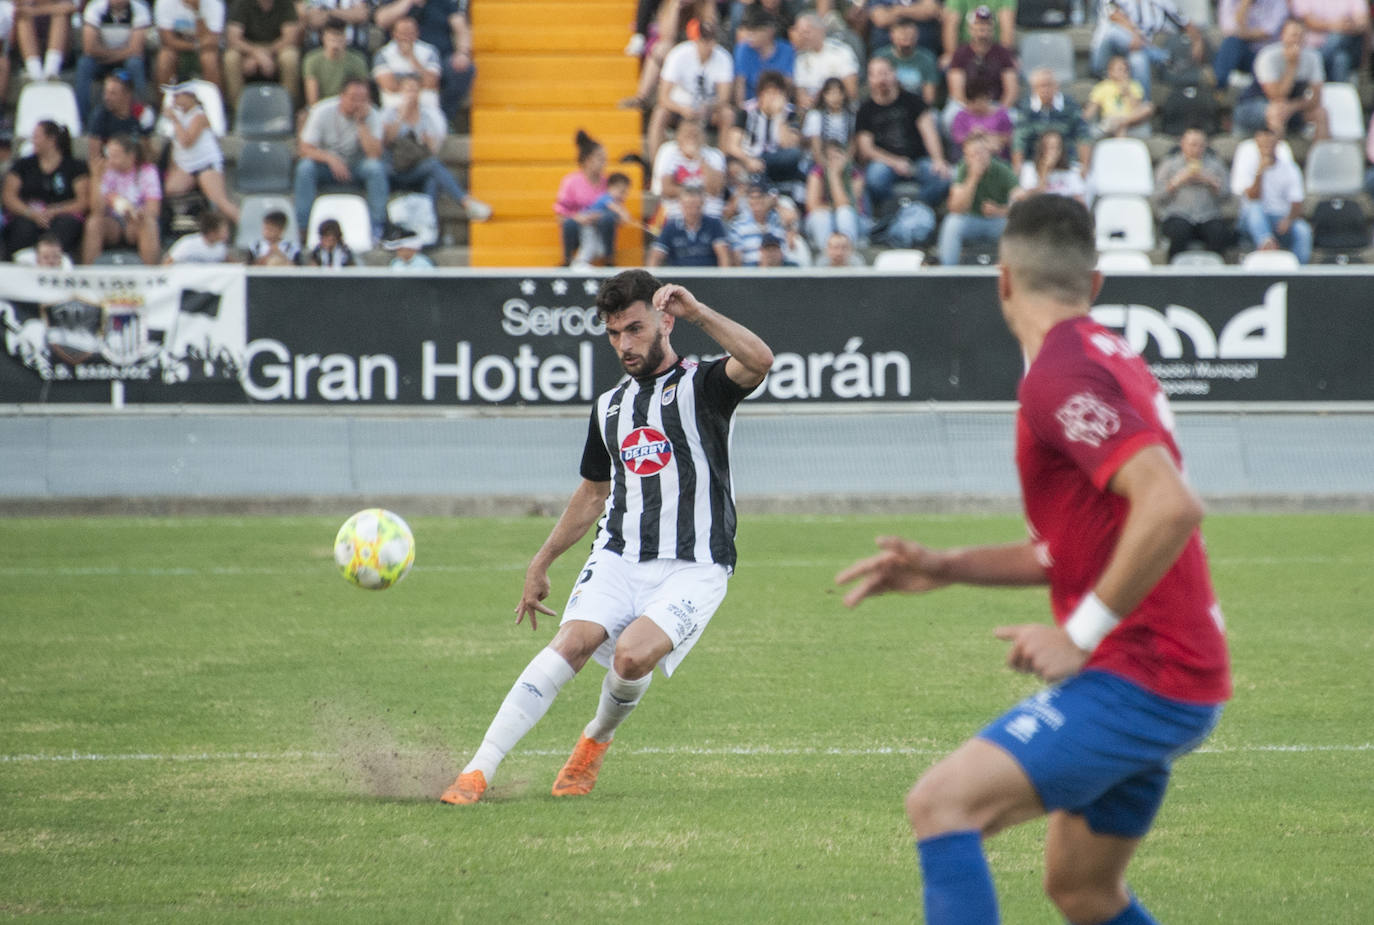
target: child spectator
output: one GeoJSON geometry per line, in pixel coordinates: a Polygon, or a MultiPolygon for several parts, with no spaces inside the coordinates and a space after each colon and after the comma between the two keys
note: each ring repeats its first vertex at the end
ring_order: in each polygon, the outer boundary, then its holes
{"type": "Polygon", "coordinates": [[[965,140],[974,133],[982,133],[992,146],[994,155],[1005,160],[1010,160],[1010,143],[1014,128],[1009,112],[990,97],[984,87],[971,86],[968,91],[967,106],[956,114],[950,128],[950,138],[961,151],[965,140]]]}
{"type": "Polygon", "coordinates": [[[168,249],[163,264],[205,263],[223,263],[228,261],[230,225],[228,220],[224,215],[208,210],[201,214],[198,220],[198,232],[180,238],[168,249]]]}
{"type": "Polygon", "coordinates": [[[287,238],[285,234],[288,223],[288,216],[279,209],[264,214],[261,225],[261,237],[249,247],[249,262],[255,266],[293,266],[299,262],[301,246],[294,240],[287,238]]]}
{"type": "Polygon", "coordinates": [[[1084,118],[1092,125],[1095,135],[1121,137],[1135,129],[1143,130],[1148,136],[1149,122],[1155,111],[1153,104],[1146,101],[1142,85],[1131,77],[1127,59],[1122,55],[1115,55],[1108,61],[1106,78],[1094,86],[1083,112],[1084,118]]]}
{"type": "Polygon", "coordinates": [[[582,228],[592,228],[597,235],[602,252],[607,255],[608,265],[612,265],[614,257],[615,236],[618,219],[614,212],[594,212],[590,209],[607,190],[605,172],[607,157],[604,147],[584,131],[579,130],[576,135],[578,154],[578,169],[566,174],[560,184],[553,207],[560,224],[563,249],[563,265],[569,265],[580,246],[582,228]]]}
{"type": "Polygon", "coordinates": [[[1036,142],[1033,157],[1024,161],[1019,174],[1019,186],[1028,193],[1053,194],[1069,197],[1084,203],[1086,195],[1086,182],[1080,170],[1076,169],[1070,159],[1068,147],[1065,143],[1063,135],[1056,131],[1050,130],[1041,134],[1036,142]]]}
{"type": "Polygon", "coordinates": [[[41,268],[71,270],[74,265],[70,257],[63,251],[61,241],[55,234],[49,232],[42,235],[34,246],[14,255],[13,260],[17,265],[30,266],[41,268]]]}
{"type": "Polygon", "coordinates": [[[435,268],[431,259],[419,251],[421,246],[419,239],[416,235],[407,233],[405,236],[387,240],[384,244],[385,249],[395,254],[389,265],[390,269],[400,271],[421,271],[435,268]]]}
{"type": "Polygon", "coordinates": [[[833,76],[824,82],[818,95],[817,106],[806,113],[802,127],[802,133],[809,154],[814,162],[821,163],[823,146],[832,143],[841,145],[852,158],[854,145],[854,115],[849,94],[842,79],[833,76]]]}
{"type": "Polygon", "coordinates": [[[867,266],[863,257],[855,252],[853,239],[839,231],[835,231],[830,234],[825,243],[823,259],[819,266],[826,268],[846,268],[867,266]]]}
{"type": "Polygon", "coordinates": [[[171,154],[164,182],[164,190],[168,196],[180,196],[198,187],[217,210],[233,222],[238,223],[239,210],[227,193],[223,168],[223,157],[218,141],[210,127],[208,118],[190,84],[183,83],[163,88],[172,94],[172,104],[164,114],[171,136],[171,154]]]}
{"type": "Polygon", "coordinates": [[[308,254],[307,263],[312,266],[333,268],[353,266],[357,265],[356,259],[352,251],[343,241],[342,230],[338,221],[334,219],[325,219],[318,227],[319,242],[308,254]]]}
{"type": "Polygon", "coordinates": [[[136,246],[142,263],[150,265],[158,264],[161,253],[158,224],[162,198],[162,189],[156,168],[144,160],[141,144],[132,136],[116,136],[105,143],[103,171],[100,178],[99,210],[93,210],[86,224],[83,242],[83,263],[93,263],[109,245],[124,244],[136,246]]]}
{"type": "Polygon", "coordinates": [[[201,78],[214,84],[223,91],[220,51],[226,18],[225,0],[156,0],[153,6],[153,22],[157,32],[159,46],[156,57],[155,76],[160,84],[172,83],[178,73],[187,74],[195,73],[198,66],[201,78]]]}
{"type": "Polygon", "coordinates": [[[683,120],[679,125],[674,138],[661,146],[654,162],[652,192],[659,196],[665,219],[671,219],[680,216],[678,197],[683,186],[691,184],[700,185],[705,193],[704,214],[720,218],[723,214],[726,170],[726,157],[719,149],[706,145],[704,124],[696,120],[683,120]]]}

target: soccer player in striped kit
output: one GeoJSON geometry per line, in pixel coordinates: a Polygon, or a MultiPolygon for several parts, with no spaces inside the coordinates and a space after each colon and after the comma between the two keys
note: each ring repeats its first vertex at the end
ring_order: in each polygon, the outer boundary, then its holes
{"type": "Polygon", "coordinates": [[[697,640],[724,597],[735,562],[735,510],[730,463],[730,441],[736,407],[764,379],[774,360],[769,346],[750,330],[701,303],[684,286],[663,284],[644,270],[623,271],[604,281],[595,300],[611,346],[628,375],[595,401],[580,469],[582,479],[563,514],[529,566],[515,616],[536,628],[538,615],[556,615],[542,603],[550,592],[548,568],[595,524],[599,524],[590,555],[572,591],[557,634],[526,667],[502,703],[476,754],[440,799],[447,804],[470,804],[480,799],[502,759],[545,713],[557,693],[593,656],[607,670],[597,711],[552,787],[556,797],[589,794],[616,729],[642,699],[656,665],[669,677],[697,640]],[[696,324],[729,355],[700,364],[679,359],[668,338],[678,321],[696,324]]]}

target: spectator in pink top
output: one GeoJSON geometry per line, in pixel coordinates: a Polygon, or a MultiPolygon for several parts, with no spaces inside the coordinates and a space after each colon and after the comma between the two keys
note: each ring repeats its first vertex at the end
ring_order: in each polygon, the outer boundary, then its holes
{"type": "Polygon", "coordinates": [[[607,157],[604,147],[584,131],[579,130],[576,136],[578,152],[578,169],[567,174],[560,183],[554,207],[559,219],[562,232],[563,254],[562,265],[568,265],[578,249],[583,227],[594,228],[599,235],[608,266],[613,265],[617,219],[614,211],[597,212],[591,208],[607,191],[606,165],[607,157]]]}
{"type": "Polygon", "coordinates": [[[991,99],[985,87],[970,85],[967,98],[968,106],[956,113],[950,128],[950,137],[961,150],[964,142],[971,135],[981,131],[992,147],[996,156],[1008,161],[1011,157],[1010,144],[1013,126],[1008,110],[997,101],[991,99]]]}
{"type": "Polygon", "coordinates": [[[144,161],[139,141],[129,136],[114,136],[104,146],[105,168],[101,176],[99,206],[91,212],[86,224],[82,249],[83,263],[92,263],[109,245],[126,244],[136,246],[143,264],[155,265],[161,261],[158,222],[162,196],[161,184],[156,167],[144,161]]]}

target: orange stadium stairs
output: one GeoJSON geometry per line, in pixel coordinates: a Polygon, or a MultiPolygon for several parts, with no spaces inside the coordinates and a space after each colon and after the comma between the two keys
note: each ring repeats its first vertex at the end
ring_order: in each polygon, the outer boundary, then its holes
{"type": "MultiPolygon", "coordinates": [[[[640,170],[636,165],[619,165],[621,155],[642,152],[642,129],[640,111],[617,108],[619,101],[635,94],[639,63],[621,51],[632,32],[635,7],[633,0],[483,0],[470,6],[477,75],[472,96],[469,184],[474,195],[492,205],[494,215],[488,222],[470,224],[470,265],[488,267],[554,267],[562,262],[561,236],[552,207],[561,178],[576,167],[575,133],[581,128],[604,145],[609,158],[608,171],[623,170],[634,180],[627,208],[635,215],[641,214],[640,170]]],[[[643,257],[643,234],[638,228],[620,227],[616,243],[616,265],[639,266],[643,257]]]]}

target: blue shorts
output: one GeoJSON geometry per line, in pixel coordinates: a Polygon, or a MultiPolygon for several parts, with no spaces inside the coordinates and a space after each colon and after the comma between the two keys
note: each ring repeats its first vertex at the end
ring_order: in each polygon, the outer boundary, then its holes
{"type": "Polygon", "coordinates": [[[1004,748],[1019,763],[1036,789],[1046,811],[1064,810],[1083,815],[1092,832],[1136,839],[1146,834],[1163,800],[1173,760],[1197,747],[1208,736],[1220,716],[1222,706],[1183,703],[1153,694],[1131,681],[1100,671],[1087,671],[1027,698],[984,728],[978,737],[1004,748]]]}

